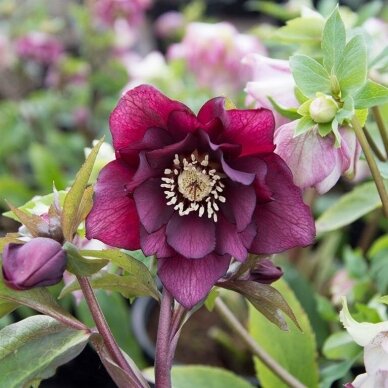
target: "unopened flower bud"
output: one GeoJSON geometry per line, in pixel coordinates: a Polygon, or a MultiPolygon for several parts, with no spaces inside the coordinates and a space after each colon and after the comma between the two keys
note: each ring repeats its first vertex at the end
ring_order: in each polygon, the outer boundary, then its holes
{"type": "Polygon", "coordinates": [[[58,283],[62,278],[66,263],[66,254],[60,243],[50,238],[38,237],[24,244],[20,244],[10,243],[5,246],[3,253],[3,266],[2,268],[4,281],[8,287],[18,290],[24,290],[36,287],[47,286],[58,283]]]}
{"type": "Polygon", "coordinates": [[[259,283],[270,284],[274,282],[279,279],[284,274],[281,268],[274,265],[271,260],[267,259],[263,259],[256,263],[256,264],[250,271],[248,280],[259,282],[259,283]]]}
{"type": "Polygon", "coordinates": [[[317,123],[327,123],[333,120],[338,110],[338,106],[335,100],[330,96],[322,95],[312,100],[309,110],[311,118],[317,123]]]}

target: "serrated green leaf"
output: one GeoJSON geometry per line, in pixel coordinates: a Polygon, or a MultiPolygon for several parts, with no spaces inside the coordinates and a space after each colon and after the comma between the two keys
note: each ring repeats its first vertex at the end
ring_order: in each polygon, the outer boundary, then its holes
{"type": "Polygon", "coordinates": [[[268,98],[272,105],[275,110],[284,117],[286,117],[290,119],[291,120],[295,120],[299,118],[300,118],[300,113],[299,115],[296,108],[287,108],[279,104],[270,96],[268,96],[268,98]]]}
{"type": "Polygon", "coordinates": [[[367,74],[367,50],[364,38],[361,34],[354,36],[347,44],[342,54],[341,52],[341,57],[335,73],[339,82],[341,91],[343,96],[353,93],[365,85],[367,74]]]}
{"type": "Polygon", "coordinates": [[[321,39],[324,24],[324,20],[325,19],[311,16],[309,17],[298,17],[291,20],[287,21],[286,25],[280,28],[273,34],[272,38],[279,40],[285,43],[296,43],[314,45],[312,44],[320,45],[321,39]]]}
{"type": "Polygon", "coordinates": [[[103,142],[102,138],[93,148],[82,167],[77,174],[74,182],[71,188],[65,197],[62,216],[62,230],[67,241],[72,241],[74,233],[77,229],[79,220],[79,211],[81,202],[90,177],[97,154],[103,142]]]}
{"type": "Polygon", "coordinates": [[[356,109],[362,109],[369,108],[387,103],[388,103],[388,88],[382,85],[370,80],[368,80],[364,87],[354,96],[354,103],[356,109]]]}
{"type": "MultiPolygon", "coordinates": [[[[282,332],[272,325],[260,314],[250,306],[249,331],[253,337],[267,353],[294,376],[300,380],[306,387],[313,388],[318,387],[318,373],[316,347],[314,335],[306,314],[303,310],[293,293],[284,280],[281,280],[274,283],[274,287],[283,294],[289,304],[295,313],[302,328],[302,332],[294,328],[289,332],[282,332]]],[[[255,364],[262,387],[289,388],[261,362],[255,358],[255,364]]]]}
{"type": "MultiPolygon", "coordinates": [[[[186,365],[184,366],[174,366],[171,371],[172,383],[172,388],[197,388],[201,387],[212,388],[224,388],[228,387],[239,388],[253,388],[253,386],[246,381],[227,370],[215,367],[196,365],[186,365]]],[[[149,381],[154,382],[154,368],[147,368],[143,372],[149,381]]]]}
{"type": "MultiPolygon", "coordinates": [[[[131,298],[142,296],[151,296],[156,299],[157,299],[155,292],[150,286],[141,282],[133,276],[127,275],[120,276],[116,274],[105,272],[100,272],[90,277],[90,282],[93,288],[119,292],[125,297],[130,299],[131,298]]],[[[59,297],[62,298],[71,292],[79,290],[80,286],[77,280],[74,280],[63,288],[59,297]]]]}
{"type": "MultiPolygon", "coordinates": [[[[318,219],[316,222],[317,233],[321,233],[331,231],[350,224],[351,223],[374,210],[382,206],[381,201],[374,182],[366,182],[356,187],[350,192],[345,194],[336,202],[325,211],[318,219]]],[[[388,189],[388,184],[385,183],[386,188],[388,189]]]]}
{"type": "Polygon", "coordinates": [[[69,313],[59,305],[46,288],[36,288],[25,291],[16,291],[9,288],[4,284],[0,270],[0,301],[27,306],[39,312],[50,316],[62,322],[67,322],[68,325],[77,328],[86,327],[69,313]]]}
{"type": "Polygon", "coordinates": [[[330,360],[347,360],[352,359],[362,351],[362,348],[354,342],[353,338],[349,335],[347,331],[339,331],[330,335],[325,342],[323,346],[322,351],[325,357],[330,360]]]}
{"type": "Polygon", "coordinates": [[[138,284],[142,287],[146,287],[148,291],[151,296],[158,300],[159,298],[159,292],[156,285],[151,273],[148,269],[143,263],[127,254],[117,249],[112,249],[108,250],[103,250],[99,251],[89,250],[82,250],[80,253],[84,256],[101,258],[106,259],[125,270],[129,276],[133,277],[133,281],[134,285],[138,284]]]}
{"type": "Polygon", "coordinates": [[[318,124],[318,132],[320,136],[324,137],[328,135],[332,132],[332,126],[331,122],[327,123],[322,123],[318,124]]]}
{"type": "Polygon", "coordinates": [[[67,253],[67,260],[66,269],[70,272],[78,276],[89,276],[97,272],[108,264],[110,262],[106,259],[96,258],[89,258],[81,255],[79,251],[72,243],[66,242],[64,248],[67,253]]]}
{"type": "Polygon", "coordinates": [[[10,388],[28,387],[30,383],[51,377],[55,374],[57,367],[66,363],[76,357],[83,349],[86,345],[90,335],[87,331],[79,330],[75,330],[67,328],[51,317],[39,315],[27,318],[19,322],[9,325],[0,331],[0,386],[10,388]]]}
{"type": "Polygon", "coordinates": [[[305,133],[310,130],[317,125],[309,116],[305,116],[298,120],[297,119],[297,124],[295,127],[294,133],[294,137],[296,137],[305,133]]]}
{"type": "Polygon", "coordinates": [[[340,62],[344,52],[346,41],[346,33],[344,24],[342,20],[339,11],[337,6],[327,20],[323,29],[322,40],[323,63],[327,71],[331,74],[336,68],[340,62]]]}
{"type": "Polygon", "coordinates": [[[282,330],[286,331],[289,330],[288,325],[282,313],[288,316],[296,326],[296,327],[300,329],[299,323],[294,314],[294,313],[286,301],[284,296],[275,288],[269,285],[251,281],[234,280],[220,283],[219,286],[239,293],[245,297],[265,318],[277,326],[282,330]]]}
{"type": "Polygon", "coordinates": [[[331,84],[329,74],[321,64],[315,60],[305,55],[296,54],[290,58],[290,64],[296,84],[303,94],[309,97],[314,97],[317,92],[328,94],[331,92],[331,84]]]}

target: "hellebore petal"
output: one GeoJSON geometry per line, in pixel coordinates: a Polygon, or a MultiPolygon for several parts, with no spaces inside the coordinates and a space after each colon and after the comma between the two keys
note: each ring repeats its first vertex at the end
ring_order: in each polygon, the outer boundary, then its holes
{"type": "Polygon", "coordinates": [[[133,196],[135,200],[136,206],[140,221],[149,234],[150,233],[154,232],[167,223],[174,212],[173,206],[166,206],[166,199],[161,186],[161,182],[160,178],[153,178],[146,181],[135,190],[133,196]]]}
{"type": "Polygon", "coordinates": [[[167,244],[166,239],[166,227],[164,226],[158,230],[152,233],[147,232],[143,226],[141,229],[140,234],[141,248],[143,252],[146,256],[156,255],[157,258],[161,258],[168,257],[175,255],[174,250],[167,244]]]}
{"type": "Polygon", "coordinates": [[[110,127],[112,134],[114,147],[116,151],[126,147],[130,144],[138,141],[142,139],[146,131],[150,128],[159,128],[166,129],[168,117],[172,111],[176,110],[191,111],[184,104],[170,99],[153,87],[148,85],[141,85],[127,92],[120,100],[110,117],[110,127]]]}
{"type": "Polygon", "coordinates": [[[227,109],[223,123],[225,127],[225,130],[220,137],[222,141],[240,144],[242,148],[241,156],[263,153],[273,152],[275,148],[273,141],[273,133],[275,125],[273,113],[267,109],[263,109],[241,110],[233,109],[228,111],[227,109]]]}
{"type": "Polygon", "coordinates": [[[225,97],[215,97],[204,104],[200,109],[198,115],[199,120],[202,124],[206,124],[215,119],[219,117],[223,123],[226,119],[225,114],[226,111],[225,106],[225,97]]]}
{"type": "Polygon", "coordinates": [[[86,220],[86,235],[88,239],[95,238],[109,245],[132,250],[139,249],[140,245],[139,236],[139,220],[134,201],[127,187],[133,177],[134,171],[119,160],[116,160],[111,162],[101,170],[95,188],[94,200],[93,207],[86,220]]]}
{"type": "Polygon", "coordinates": [[[283,251],[296,246],[306,246],[313,242],[315,235],[315,225],[309,207],[303,203],[301,190],[293,184],[291,172],[283,160],[274,153],[262,159],[268,164],[268,170],[266,179],[268,186],[273,193],[273,201],[262,204],[258,203],[253,218],[256,222],[257,226],[257,235],[250,248],[250,252],[258,254],[271,254],[283,251]]]}
{"type": "Polygon", "coordinates": [[[229,199],[221,207],[222,211],[229,221],[235,223],[237,228],[237,231],[240,232],[245,229],[252,220],[252,216],[256,206],[256,197],[254,188],[250,186],[246,186],[238,183],[230,182],[226,188],[224,194],[229,199]]]}
{"type": "Polygon", "coordinates": [[[334,140],[331,136],[321,137],[315,128],[313,128],[305,133],[294,138],[294,132],[297,122],[293,121],[278,128],[275,133],[276,152],[288,165],[293,173],[295,184],[303,189],[309,187],[315,186],[328,177],[330,177],[329,183],[325,185],[325,189],[330,188],[335,184],[341,174],[341,166],[338,167],[339,160],[337,155],[339,151],[334,146],[334,140]]]}
{"type": "Polygon", "coordinates": [[[143,138],[139,141],[128,144],[125,148],[120,149],[117,153],[121,159],[122,158],[131,165],[137,166],[138,160],[139,152],[152,150],[160,148],[162,146],[166,146],[172,143],[173,140],[172,137],[167,130],[160,128],[149,128],[145,133],[143,138]]]}
{"type": "Polygon", "coordinates": [[[229,267],[230,259],[230,255],[219,256],[215,254],[211,254],[199,259],[190,259],[177,255],[178,256],[158,260],[158,274],[163,284],[179,303],[186,308],[191,309],[196,304],[206,297],[212,287],[227,271],[229,267]]]}
{"type": "Polygon", "coordinates": [[[370,323],[364,322],[360,323],[355,320],[351,315],[348,308],[347,302],[345,296],[342,299],[342,309],[340,312],[340,320],[350,335],[357,344],[364,347],[372,342],[375,337],[382,332],[388,332],[388,321],[377,323],[370,323]]]}
{"type": "Polygon", "coordinates": [[[193,259],[198,259],[207,255],[213,251],[216,243],[215,234],[215,225],[210,219],[203,217],[199,217],[191,213],[183,217],[176,213],[175,213],[167,225],[166,231],[168,244],[178,252],[182,256],[193,259]]]}
{"type": "Polygon", "coordinates": [[[17,244],[11,243],[6,245],[3,252],[3,266],[2,268],[4,280],[8,287],[18,290],[24,290],[37,287],[52,285],[58,283],[62,278],[66,263],[66,253],[62,248],[61,244],[54,240],[49,238],[37,237],[24,244],[17,244]]]}
{"type": "MultiPolygon", "coordinates": [[[[274,59],[257,54],[249,54],[243,58],[242,63],[249,66],[253,74],[250,82],[246,84],[245,92],[248,94],[249,99],[253,99],[256,103],[256,107],[272,109],[272,105],[267,96],[272,97],[276,102],[287,108],[295,107],[299,105],[294,93],[295,87],[295,83],[290,68],[289,61],[274,59]]],[[[290,120],[285,118],[278,113],[274,111],[277,127],[288,122],[290,120]]]]}
{"type": "Polygon", "coordinates": [[[221,216],[218,221],[217,230],[217,239],[216,252],[222,255],[224,254],[228,254],[232,256],[236,259],[240,261],[244,261],[247,257],[248,253],[247,248],[249,248],[256,234],[256,228],[252,223],[246,230],[241,233],[237,231],[236,225],[232,224],[225,219],[225,217],[221,216]]]}

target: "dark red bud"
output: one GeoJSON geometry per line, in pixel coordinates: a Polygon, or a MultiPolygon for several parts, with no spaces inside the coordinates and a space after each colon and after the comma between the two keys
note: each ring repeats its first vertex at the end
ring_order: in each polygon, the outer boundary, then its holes
{"type": "Polygon", "coordinates": [[[259,282],[259,283],[270,284],[274,282],[280,278],[284,274],[281,268],[274,265],[271,260],[267,259],[263,259],[256,263],[254,267],[250,271],[248,280],[259,282]]]}
{"type": "Polygon", "coordinates": [[[3,267],[2,267],[4,282],[9,287],[18,290],[24,290],[36,287],[47,286],[58,283],[62,278],[66,263],[66,253],[62,248],[61,244],[51,238],[37,237],[24,244],[20,244],[10,243],[5,246],[3,253],[3,267]]]}

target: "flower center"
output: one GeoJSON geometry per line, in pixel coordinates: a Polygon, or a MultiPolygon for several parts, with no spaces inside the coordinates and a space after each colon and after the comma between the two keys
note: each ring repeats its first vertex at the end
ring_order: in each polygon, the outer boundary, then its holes
{"type": "Polygon", "coordinates": [[[165,189],[164,193],[166,197],[168,206],[174,206],[174,210],[178,210],[181,216],[187,215],[191,212],[197,212],[200,218],[206,213],[208,217],[217,222],[217,213],[219,210],[218,202],[226,202],[226,198],[219,194],[222,193],[225,187],[221,180],[224,174],[219,174],[216,169],[210,166],[208,154],[200,157],[196,151],[190,155],[189,161],[186,157],[181,157],[176,154],[173,163],[173,169],[165,169],[161,187],[165,189]]]}

